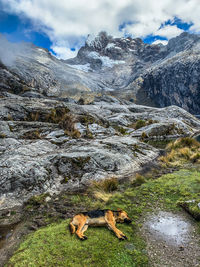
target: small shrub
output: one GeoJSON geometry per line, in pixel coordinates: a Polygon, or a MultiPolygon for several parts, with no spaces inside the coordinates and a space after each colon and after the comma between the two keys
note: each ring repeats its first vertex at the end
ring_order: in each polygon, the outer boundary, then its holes
{"type": "Polygon", "coordinates": [[[148,138],[147,134],[144,132],[142,132],[141,139],[143,140],[147,138],[148,138]]]}
{"type": "Polygon", "coordinates": [[[137,173],[136,172],[135,178],[132,183],[133,186],[139,186],[147,181],[145,179],[144,176],[141,175],[137,173]]]}
{"type": "Polygon", "coordinates": [[[87,125],[86,132],[86,136],[85,137],[89,139],[94,139],[94,137],[92,133],[89,129],[87,125]]]}
{"type": "Polygon", "coordinates": [[[61,182],[61,184],[65,184],[68,183],[68,182],[71,178],[70,174],[69,176],[65,176],[61,182]]]}
{"type": "Polygon", "coordinates": [[[154,120],[150,119],[149,121],[148,119],[148,125],[150,125],[154,123],[154,120]]]}
{"type": "Polygon", "coordinates": [[[36,131],[30,131],[25,133],[22,137],[25,139],[41,139],[40,131],[38,130],[34,130],[36,131]]]}
{"type": "Polygon", "coordinates": [[[194,153],[190,158],[190,160],[194,163],[198,162],[200,159],[200,153],[198,152],[194,153]]]}
{"type": "Polygon", "coordinates": [[[32,121],[38,121],[39,119],[39,112],[34,112],[36,113],[32,113],[30,114],[31,120],[32,121]]]}
{"type": "Polygon", "coordinates": [[[182,157],[187,158],[185,159],[190,159],[190,149],[187,147],[183,147],[185,148],[180,148],[178,152],[179,156],[182,157]]]}
{"type": "Polygon", "coordinates": [[[8,124],[10,125],[8,125],[11,132],[13,132],[14,129],[12,125],[8,124]]]}
{"type": "Polygon", "coordinates": [[[45,203],[45,200],[48,195],[49,197],[49,194],[48,193],[44,193],[44,194],[33,196],[26,201],[25,204],[27,206],[39,206],[44,203],[45,203]]]}
{"type": "Polygon", "coordinates": [[[182,137],[184,138],[180,138],[175,141],[168,144],[167,149],[169,150],[173,148],[174,149],[186,147],[192,148],[190,147],[198,147],[196,148],[200,147],[200,143],[196,140],[192,138],[188,137],[182,137]]]}
{"type": "Polygon", "coordinates": [[[84,99],[81,97],[78,101],[77,103],[80,105],[84,105],[85,103],[84,99]]]}
{"type": "Polygon", "coordinates": [[[78,118],[78,119],[80,123],[85,125],[92,124],[96,122],[95,119],[95,117],[94,119],[91,115],[87,114],[84,114],[86,115],[80,115],[78,118]]]}
{"type": "Polygon", "coordinates": [[[64,107],[59,107],[61,108],[52,109],[49,114],[46,115],[45,121],[53,123],[61,123],[64,119],[65,121],[66,115],[71,111],[68,108],[64,107]]]}
{"type": "Polygon", "coordinates": [[[117,190],[119,183],[118,185],[118,181],[115,177],[111,177],[111,178],[103,180],[104,181],[93,182],[92,187],[95,189],[99,189],[105,192],[112,192],[116,190],[117,190]]]}
{"type": "Polygon", "coordinates": [[[127,131],[126,129],[121,126],[113,126],[114,129],[123,135],[125,135],[127,131]]]}
{"type": "Polygon", "coordinates": [[[135,125],[135,128],[136,130],[145,126],[146,126],[146,122],[143,120],[138,120],[135,125]]]}
{"type": "Polygon", "coordinates": [[[3,133],[0,133],[0,138],[5,138],[7,136],[3,133]]]}
{"type": "Polygon", "coordinates": [[[8,113],[7,120],[12,121],[13,121],[13,117],[9,114],[8,113]]]}

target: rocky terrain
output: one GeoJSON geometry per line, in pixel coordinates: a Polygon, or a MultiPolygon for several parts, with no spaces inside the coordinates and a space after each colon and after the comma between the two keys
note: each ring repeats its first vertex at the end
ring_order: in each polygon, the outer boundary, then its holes
{"type": "Polygon", "coordinates": [[[108,93],[131,101],[140,104],[161,107],[165,107],[171,105],[177,105],[196,115],[200,114],[199,64],[200,46],[200,39],[199,35],[184,32],[179,36],[170,40],[165,47],[161,44],[155,45],[146,44],[139,38],[134,39],[130,38],[116,38],[109,36],[103,31],[97,37],[89,36],[84,46],[79,50],[77,57],[65,61],[57,59],[47,50],[28,43],[18,44],[11,44],[0,35],[0,41],[1,45],[0,52],[1,66],[0,64],[1,95],[4,90],[24,96],[60,98],[72,97],[76,99],[83,97],[90,100],[93,96],[101,94],[108,93]]]}
{"type": "Polygon", "coordinates": [[[65,190],[69,191],[80,190],[92,182],[114,176],[120,179],[130,176],[158,157],[160,151],[143,142],[150,139],[161,140],[191,135],[200,129],[200,121],[183,109],[173,106],[167,107],[162,109],[136,105],[130,102],[122,101],[110,96],[97,97],[89,105],[81,105],[77,103],[39,98],[29,98],[9,94],[11,95],[0,99],[0,118],[1,122],[0,131],[0,177],[1,209],[11,207],[22,203],[33,195],[47,192],[51,194],[65,190]]]}
{"type": "MultiPolygon", "coordinates": [[[[56,59],[49,51],[30,44],[11,44],[0,36],[1,45],[0,52],[0,205],[0,249],[2,248],[2,260],[0,266],[10,257],[23,235],[60,218],[68,218],[82,207],[81,196],[86,198],[83,202],[83,208],[100,207],[100,203],[85,194],[85,189],[96,181],[103,181],[110,178],[121,181],[127,180],[153,164],[163,151],[151,145],[150,141],[167,141],[180,137],[197,135],[200,130],[200,121],[188,112],[199,114],[199,96],[198,79],[199,36],[185,33],[174,39],[170,40],[167,46],[144,44],[141,39],[115,38],[101,32],[96,38],[89,37],[84,47],[81,48],[76,58],[65,61],[56,59]],[[3,49],[6,45],[5,55],[3,49]]],[[[133,190],[127,193],[125,209],[132,207],[131,215],[140,214],[140,210],[134,210],[135,200],[130,196],[135,194],[135,184],[131,184],[133,190]]],[[[151,176],[150,184],[160,175],[176,170],[176,166],[166,170],[159,170],[159,174],[151,176]]],[[[157,187],[153,187],[151,196],[156,197],[151,202],[156,205],[157,187]]],[[[142,211],[146,206],[146,194],[142,192],[143,200],[140,204],[142,211]]],[[[120,203],[124,202],[121,188],[114,198],[121,197],[120,203]]],[[[158,192],[159,197],[162,198],[162,192],[158,192]]],[[[183,148],[183,152],[187,154],[187,149],[183,148]]],[[[102,202],[102,208],[108,202],[102,202]]],[[[172,204],[175,206],[172,193],[172,204]]],[[[199,178],[194,175],[195,182],[199,178]]]]}

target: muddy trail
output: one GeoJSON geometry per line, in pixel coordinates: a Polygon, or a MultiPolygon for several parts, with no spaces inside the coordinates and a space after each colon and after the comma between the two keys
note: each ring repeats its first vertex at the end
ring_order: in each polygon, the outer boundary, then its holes
{"type": "Polygon", "coordinates": [[[169,212],[161,211],[154,214],[150,214],[145,218],[143,222],[142,233],[147,244],[147,252],[152,266],[159,267],[175,266],[178,267],[190,267],[200,266],[200,238],[196,227],[195,222],[191,217],[184,212],[175,213],[169,212]]]}

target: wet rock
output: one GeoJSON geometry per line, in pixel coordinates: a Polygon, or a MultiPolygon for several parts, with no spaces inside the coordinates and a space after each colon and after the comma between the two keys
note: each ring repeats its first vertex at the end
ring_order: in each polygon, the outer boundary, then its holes
{"type": "Polygon", "coordinates": [[[182,202],[179,203],[180,206],[194,218],[195,220],[200,221],[200,206],[199,199],[192,199],[194,200],[190,200],[182,202]]]}

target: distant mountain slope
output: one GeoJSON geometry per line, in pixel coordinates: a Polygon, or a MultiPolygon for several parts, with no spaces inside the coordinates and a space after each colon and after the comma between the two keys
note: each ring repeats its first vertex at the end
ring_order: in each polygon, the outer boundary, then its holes
{"type": "MultiPolygon", "coordinates": [[[[141,39],[121,38],[114,38],[103,32],[95,37],[89,36],[84,46],[79,51],[77,57],[65,61],[59,60],[51,55],[47,50],[28,44],[23,44],[23,49],[19,49],[8,43],[7,48],[7,52],[16,48],[15,60],[10,64],[3,63],[0,67],[1,90],[10,91],[22,95],[30,96],[32,94],[40,96],[61,97],[75,96],[78,98],[85,95],[106,92],[128,100],[134,101],[138,104],[150,105],[160,107],[164,107],[170,105],[177,105],[194,114],[200,114],[200,80],[199,76],[200,62],[200,36],[198,35],[183,33],[179,36],[170,40],[168,45],[164,46],[160,44],[156,45],[145,44],[141,39]]],[[[5,44],[5,40],[0,35],[0,42],[5,44]]]]}

